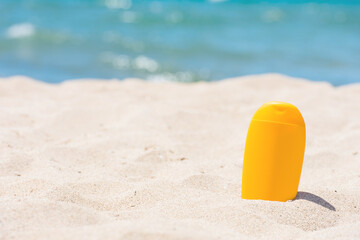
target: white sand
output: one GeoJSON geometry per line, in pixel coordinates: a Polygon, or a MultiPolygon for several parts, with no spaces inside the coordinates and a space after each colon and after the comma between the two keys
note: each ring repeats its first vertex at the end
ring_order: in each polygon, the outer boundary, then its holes
{"type": "Polygon", "coordinates": [[[212,83],[181,84],[177,83],[150,83],[137,80],[115,81],[71,81],[56,85],[49,85],[23,77],[1,79],[0,85],[0,239],[180,239],[360,239],[360,84],[334,88],[330,84],[312,82],[273,74],[252,76],[212,83]],[[307,127],[307,144],[302,175],[299,188],[299,199],[287,203],[241,200],[241,180],[244,145],[248,126],[255,111],[263,103],[272,100],[285,101],[295,104],[303,114],[307,127]]]}

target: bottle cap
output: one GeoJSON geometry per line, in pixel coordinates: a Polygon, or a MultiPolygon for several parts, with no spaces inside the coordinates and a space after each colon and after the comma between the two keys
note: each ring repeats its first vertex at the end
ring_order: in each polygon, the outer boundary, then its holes
{"type": "Polygon", "coordinates": [[[258,109],[253,117],[253,120],[258,121],[272,122],[281,124],[296,125],[305,127],[304,119],[303,118],[299,110],[293,105],[288,103],[275,101],[271,101],[264,104],[258,109]]]}

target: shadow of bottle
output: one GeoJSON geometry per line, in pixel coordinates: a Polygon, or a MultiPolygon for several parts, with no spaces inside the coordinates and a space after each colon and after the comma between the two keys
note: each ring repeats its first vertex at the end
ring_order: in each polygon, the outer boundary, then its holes
{"type": "Polygon", "coordinates": [[[303,192],[299,191],[295,199],[296,200],[302,199],[305,200],[312,202],[326,208],[332,211],[336,211],[336,208],[331,204],[322,198],[318,196],[311,193],[305,192],[303,192]]]}

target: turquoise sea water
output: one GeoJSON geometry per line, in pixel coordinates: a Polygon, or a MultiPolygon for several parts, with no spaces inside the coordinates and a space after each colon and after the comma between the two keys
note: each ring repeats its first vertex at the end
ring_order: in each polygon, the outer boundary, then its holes
{"type": "Polygon", "coordinates": [[[293,1],[289,4],[284,1],[141,1],[132,0],[0,0],[0,76],[25,75],[47,82],[59,82],[67,79],[80,78],[116,78],[137,77],[155,81],[171,80],[189,82],[203,80],[210,81],[250,74],[277,72],[297,77],[302,77],[317,81],[327,81],[335,85],[360,82],[360,1],[293,1]]]}

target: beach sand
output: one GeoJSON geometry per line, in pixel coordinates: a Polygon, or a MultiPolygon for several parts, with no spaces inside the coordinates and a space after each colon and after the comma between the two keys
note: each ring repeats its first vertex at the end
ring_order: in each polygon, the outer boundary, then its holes
{"type": "Polygon", "coordinates": [[[360,239],[360,84],[334,87],[327,83],[292,78],[276,74],[267,74],[237,78],[211,83],[155,83],[132,79],[121,81],[79,80],[50,85],[24,77],[15,77],[0,79],[0,239],[234,239],[360,239]],[[241,199],[241,183],[244,146],[248,127],[253,114],[263,103],[274,100],[289,102],[297,106],[303,114],[307,128],[307,141],[303,168],[297,199],[293,201],[277,202],[241,199]]]}

